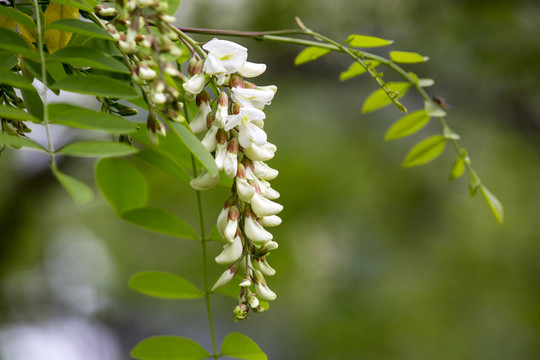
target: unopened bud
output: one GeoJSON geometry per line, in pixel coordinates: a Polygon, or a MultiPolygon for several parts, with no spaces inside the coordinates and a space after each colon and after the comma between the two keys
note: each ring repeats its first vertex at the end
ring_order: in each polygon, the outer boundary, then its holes
{"type": "Polygon", "coordinates": [[[215,118],[216,112],[214,109],[213,111],[209,112],[206,117],[206,125],[207,129],[211,129],[213,126],[215,118]]]}
{"type": "Polygon", "coordinates": [[[236,74],[232,74],[229,81],[229,86],[232,88],[245,88],[244,81],[240,75],[236,74]]]}
{"type": "Polygon", "coordinates": [[[245,304],[241,304],[237,306],[236,306],[234,310],[233,311],[235,321],[244,320],[249,318],[249,306],[245,304]]]}
{"type": "Polygon", "coordinates": [[[239,268],[237,265],[233,264],[224,272],[216,282],[212,288],[211,290],[212,292],[225,285],[231,281],[233,279],[239,268]]]}

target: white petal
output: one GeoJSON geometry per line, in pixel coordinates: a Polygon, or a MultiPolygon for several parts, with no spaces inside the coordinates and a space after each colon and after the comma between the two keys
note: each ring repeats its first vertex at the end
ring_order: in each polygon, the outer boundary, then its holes
{"type": "Polygon", "coordinates": [[[222,210],[218,216],[216,224],[217,229],[220,235],[224,238],[224,232],[227,225],[227,221],[229,210],[229,208],[224,208],[222,210]]]}
{"type": "Polygon", "coordinates": [[[238,267],[234,265],[231,265],[220,277],[216,282],[210,291],[214,291],[230,282],[234,277],[238,269],[238,267]]]}
{"type": "Polygon", "coordinates": [[[189,79],[184,83],[182,85],[185,91],[189,93],[194,95],[198,94],[204,89],[205,83],[205,77],[204,73],[198,73],[200,74],[196,74],[189,79]]]}
{"type": "Polygon", "coordinates": [[[266,260],[254,259],[253,265],[255,269],[259,270],[262,274],[267,276],[271,276],[275,275],[276,271],[268,264],[266,260]]]}
{"type": "Polygon", "coordinates": [[[217,143],[216,149],[215,160],[218,171],[222,171],[224,168],[224,164],[227,153],[227,144],[226,142],[222,144],[217,143]]]}
{"type": "Polygon", "coordinates": [[[210,53],[205,61],[203,68],[203,72],[210,75],[223,74],[226,72],[226,68],[225,68],[220,60],[214,54],[210,53]]]}
{"type": "Polygon", "coordinates": [[[224,231],[224,238],[229,242],[233,242],[238,228],[238,220],[227,220],[227,225],[224,231]]]}
{"type": "Polygon", "coordinates": [[[235,127],[236,126],[241,125],[243,116],[240,114],[236,114],[232,115],[228,115],[225,119],[225,123],[224,130],[229,131],[235,127]]]}
{"type": "Polygon", "coordinates": [[[279,198],[280,197],[280,193],[272,188],[268,186],[262,194],[264,197],[270,200],[274,200],[279,198]]]}
{"type": "Polygon", "coordinates": [[[248,304],[250,307],[251,308],[257,308],[260,304],[258,299],[255,294],[250,294],[247,299],[248,304]]]}
{"type": "Polygon", "coordinates": [[[198,110],[193,119],[189,125],[194,134],[199,135],[207,131],[208,129],[207,125],[206,118],[211,109],[210,105],[206,102],[202,102],[198,110]]]}
{"type": "Polygon", "coordinates": [[[237,173],[238,162],[237,158],[237,154],[229,152],[227,152],[224,163],[224,171],[226,176],[231,179],[235,177],[237,173]]]}
{"type": "Polygon", "coordinates": [[[265,198],[259,194],[255,194],[251,200],[251,206],[254,213],[260,217],[273,215],[277,214],[283,210],[283,206],[270,200],[265,198]]]}
{"type": "Polygon", "coordinates": [[[218,126],[212,126],[207,133],[201,142],[204,147],[210,152],[212,152],[216,150],[217,142],[216,135],[218,130],[218,126]]]}
{"type": "Polygon", "coordinates": [[[282,219],[276,215],[272,215],[268,216],[265,216],[261,218],[262,225],[266,227],[274,227],[279,225],[282,223],[282,219]]]}
{"type": "Polygon", "coordinates": [[[255,161],[253,162],[254,166],[254,170],[253,171],[256,176],[265,180],[272,180],[277,177],[277,176],[279,172],[278,171],[274,169],[269,167],[266,163],[259,161],[255,161]]]}
{"type": "Polygon", "coordinates": [[[256,283],[254,287],[256,292],[259,297],[265,300],[272,300],[276,299],[277,295],[271,290],[270,290],[266,284],[261,284],[263,283],[258,284],[256,283]]]}
{"type": "Polygon", "coordinates": [[[256,77],[262,74],[266,69],[266,65],[261,63],[254,63],[246,61],[244,65],[238,72],[242,77],[249,78],[256,77]]]}
{"type": "Polygon", "coordinates": [[[254,219],[250,217],[246,217],[244,223],[244,233],[251,241],[259,243],[264,243],[268,241],[272,240],[273,237],[271,233],[267,231],[254,219]]]}
{"type": "Polygon", "coordinates": [[[244,148],[243,151],[244,153],[250,160],[267,161],[273,158],[274,156],[274,152],[268,149],[265,145],[261,146],[255,145],[257,144],[253,144],[248,148],[244,148]]]}
{"type": "Polygon", "coordinates": [[[243,67],[247,59],[247,48],[230,41],[214,39],[204,45],[203,48],[209,53],[208,58],[213,58],[212,62],[208,67],[209,71],[216,70],[220,70],[212,73],[204,69],[204,71],[210,74],[231,73],[237,72],[239,70],[243,67]],[[215,60],[220,63],[221,66],[217,66],[215,60]],[[221,67],[226,70],[222,71],[221,67]]]}
{"type": "Polygon", "coordinates": [[[236,177],[236,190],[238,195],[241,200],[248,203],[255,193],[255,189],[250,185],[249,184],[246,179],[241,179],[238,177],[236,177]]]}
{"type": "Polygon", "coordinates": [[[243,249],[242,242],[240,237],[236,237],[233,242],[225,245],[223,250],[215,259],[216,263],[223,265],[232,263],[238,260],[242,255],[243,249]]]}
{"type": "Polygon", "coordinates": [[[191,187],[197,190],[207,190],[213,187],[218,184],[219,178],[219,174],[213,178],[205,169],[198,177],[191,180],[190,183],[191,187]]]}
{"type": "Polygon", "coordinates": [[[233,100],[239,103],[245,107],[256,108],[260,108],[270,103],[276,93],[270,89],[258,89],[236,88],[232,88],[232,96],[233,100]]]}
{"type": "Polygon", "coordinates": [[[215,123],[216,121],[218,127],[223,129],[225,126],[228,115],[228,110],[227,106],[223,106],[219,105],[217,107],[215,118],[215,123]]]}

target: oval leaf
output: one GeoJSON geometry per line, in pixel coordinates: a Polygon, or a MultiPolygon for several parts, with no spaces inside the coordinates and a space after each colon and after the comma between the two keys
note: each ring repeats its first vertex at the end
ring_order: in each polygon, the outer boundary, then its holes
{"type": "Polygon", "coordinates": [[[129,74],[128,68],[123,63],[108,55],[99,49],[80,46],[71,46],[69,47],[63,48],[55,52],[52,56],[56,60],[78,67],[88,67],[129,74]]]}
{"type": "Polygon", "coordinates": [[[404,137],[412,134],[418,131],[424,127],[430,120],[430,116],[426,114],[425,110],[419,110],[409,114],[396,121],[388,130],[385,136],[386,141],[392,140],[404,137]]]}
{"type": "Polygon", "coordinates": [[[429,58],[414,52],[396,51],[391,51],[390,53],[390,57],[393,62],[400,63],[419,63],[424,62],[429,60],[429,58]]]}
{"type": "Polygon", "coordinates": [[[39,55],[35,51],[31,49],[26,41],[20,36],[16,33],[10,30],[0,27],[0,39],[3,39],[0,42],[0,49],[7,50],[17,55],[19,55],[39,61],[39,55]]]}
{"type": "Polygon", "coordinates": [[[201,142],[192,132],[192,131],[185,126],[181,123],[172,123],[171,125],[176,132],[180,139],[184,144],[188,148],[195,158],[208,172],[212,176],[216,176],[218,173],[217,167],[214,159],[208,150],[203,146],[201,142]]]}
{"type": "MultiPolygon", "coordinates": [[[[362,112],[365,113],[371,112],[382,108],[392,103],[392,100],[384,90],[385,89],[380,88],[372,93],[365,101],[362,108],[362,112]]],[[[403,97],[407,92],[411,85],[410,83],[403,82],[385,83],[386,88],[391,94],[393,93],[396,99],[403,97]]]]}
{"type": "Polygon", "coordinates": [[[129,133],[137,130],[137,127],[133,124],[121,117],[80,107],[69,104],[56,103],[48,105],[50,121],[52,123],[78,128],[100,130],[115,134],[118,133],[129,133]]]}
{"type": "Polygon", "coordinates": [[[59,154],[83,157],[102,157],[123,156],[132,154],[137,152],[138,149],[123,143],[116,143],[108,141],[82,141],[68,144],[56,151],[59,154]]]}
{"type": "Polygon", "coordinates": [[[115,210],[119,214],[145,205],[147,201],[148,192],[146,180],[139,170],[132,165],[121,159],[115,158],[109,158],[98,161],[96,168],[96,181],[103,195],[115,210]]]}
{"type": "Polygon", "coordinates": [[[41,98],[37,91],[32,87],[31,89],[27,89],[21,88],[21,94],[23,98],[25,106],[30,114],[37,118],[40,122],[43,120],[44,110],[44,106],[41,98]]]}
{"type": "Polygon", "coordinates": [[[204,292],[187,280],[183,278],[173,274],[165,272],[141,272],[132,276],[129,281],[129,287],[134,290],[145,295],[169,299],[191,299],[204,297],[204,292]]]}
{"type": "Polygon", "coordinates": [[[186,222],[175,215],[163,209],[154,207],[141,207],[122,213],[121,218],[135,225],[147,230],[163,234],[181,238],[199,240],[198,234],[186,222]]]}
{"type": "Polygon", "coordinates": [[[25,147],[36,150],[47,152],[47,150],[40,145],[31,140],[27,138],[7,134],[3,132],[0,132],[0,144],[5,144],[10,145],[16,147],[25,147]]]}
{"type": "Polygon", "coordinates": [[[96,1],[92,0],[51,0],[49,1],[68,6],[82,10],[84,10],[90,12],[94,11],[93,7],[97,5],[96,1]],[[90,3],[93,6],[89,6],[90,3]]]}
{"type": "Polygon", "coordinates": [[[86,185],[80,181],[72,177],[62,173],[53,165],[52,170],[55,176],[59,182],[73,199],[75,203],[81,205],[90,202],[93,198],[93,193],[91,189],[86,185]]]}
{"type": "Polygon", "coordinates": [[[126,99],[138,97],[137,92],[127,83],[101,75],[71,75],[64,77],[55,83],[51,88],[61,90],[69,91],[77,93],[86,94],[97,96],[119,98],[126,98],[126,99]]]}
{"type": "Polygon", "coordinates": [[[41,120],[28,113],[20,109],[10,106],[4,105],[0,105],[0,116],[1,116],[8,119],[12,119],[26,121],[31,121],[37,123],[41,122],[39,121],[41,120]]]}
{"type": "Polygon", "coordinates": [[[2,14],[13,20],[19,24],[24,26],[35,31],[36,27],[34,23],[31,18],[19,11],[13,8],[5,6],[0,6],[0,14],[2,14]]]}
{"type": "Polygon", "coordinates": [[[222,343],[221,351],[222,355],[241,359],[252,360],[266,360],[267,356],[266,355],[255,342],[245,335],[238,333],[231,333],[225,337],[222,343]]]}
{"type": "MultiPolygon", "coordinates": [[[[360,63],[356,62],[354,62],[354,63],[350,65],[348,69],[345,71],[340,73],[339,79],[340,81],[344,81],[360,75],[361,75],[367,71],[360,63]]],[[[380,62],[376,61],[364,61],[365,64],[369,67],[375,68],[380,65],[380,62]]]]}
{"type": "MultiPolygon", "coordinates": [[[[62,18],[71,18],[76,19],[79,15],[79,9],[69,6],[58,4],[60,3],[51,2],[44,13],[45,23],[46,26],[62,18]]],[[[58,50],[66,46],[71,38],[72,33],[53,29],[46,28],[44,38],[49,54],[52,54],[58,50]]]]}
{"type": "Polygon", "coordinates": [[[98,38],[106,40],[114,40],[108,32],[101,28],[97,25],[91,22],[87,22],[83,21],[73,18],[64,18],[53,22],[47,26],[48,29],[63,30],[61,31],[75,33],[95,38],[98,38]]]}
{"type": "Polygon", "coordinates": [[[25,77],[18,75],[12,71],[0,67],[0,84],[7,84],[20,89],[34,90],[34,88],[31,81],[25,77]]]}
{"type": "Polygon", "coordinates": [[[386,40],[381,38],[370,36],[351,34],[345,42],[349,44],[352,47],[377,47],[386,46],[391,44],[394,42],[391,40],[386,40]]]}
{"type": "Polygon", "coordinates": [[[449,181],[452,181],[456,179],[461,177],[464,173],[465,169],[465,160],[463,156],[459,155],[456,158],[449,175],[449,181]]]}
{"type": "Polygon", "coordinates": [[[313,61],[329,53],[330,53],[331,50],[323,48],[312,46],[304,49],[297,55],[294,61],[295,66],[301,65],[308,62],[313,61]]]}
{"type": "Polygon", "coordinates": [[[11,53],[12,52],[4,51],[0,51],[0,68],[6,69],[10,69],[17,65],[19,62],[19,58],[11,53]]]}
{"type": "Polygon", "coordinates": [[[440,135],[436,135],[425,139],[413,147],[406,157],[403,163],[403,167],[408,168],[425,164],[433,160],[440,155],[443,151],[445,147],[446,143],[446,138],[440,135]]]}
{"type": "Polygon", "coordinates": [[[173,336],[155,336],[143,340],[136,345],[132,350],[130,354],[133,358],[141,360],[194,360],[205,359],[211,356],[202,346],[190,339],[173,336]]]}
{"type": "Polygon", "coordinates": [[[480,185],[480,189],[485,199],[493,213],[498,223],[501,224],[504,222],[504,211],[503,207],[501,203],[484,185],[480,185]]]}
{"type": "Polygon", "coordinates": [[[150,149],[143,149],[136,154],[136,157],[161,170],[168,174],[173,176],[187,183],[190,183],[191,178],[183,167],[178,163],[169,157],[158,152],[150,149]]]}

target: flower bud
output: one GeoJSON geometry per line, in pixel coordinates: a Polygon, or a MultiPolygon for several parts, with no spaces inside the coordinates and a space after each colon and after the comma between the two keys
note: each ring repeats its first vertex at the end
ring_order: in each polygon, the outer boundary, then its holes
{"type": "Polygon", "coordinates": [[[238,72],[242,77],[253,78],[251,77],[256,77],[260,75],[265,72],[266,68],[265,64],[254,63],[245,61],[247,62],[244,65],[238,72]]]}
{"type": "Polygon", "coordinates": [[[259,305],[259,301],[256,295],[252,293],[248,295],[246,301],[247,299],[247,302],[251,309],[252,308],[257,308],[259,305]]]}
{"type": "Polygon", "coordinates": [[[224,172],[228,178],[233,178],[237,175],[238,164],[237,155],[239,146],[237,138],[232,138],[229,142],[226,156],[224,162],[224,172]]]}
{"type": "Polygon", "coordinates": [[[224,165],[227,154],[227,143],[219,143],[219,131],[217,136],[216,134],[217,139],[218,137],[218,142],[216,147],[215,160],[218,171],[222,171],[224,169],[224,165]]]}
{"type": "Polygon", "coordinates": [[[214,152],[216,149],[217,144],[216,135],[218,130],[218,126],[212,126],[206,134],[202,141],[201,142],[204,147],[210,152],[214,152]]]}
{"type": "MultiPolygon", "coordinates": [[[[235,181],[236,185],[236,191],[240,200],[244,201],[245,202],[249,202],[255,193],[255,189],[250,185],[249,185],[248,181],[244,178],[243,179],[238,176],[237,176],[235,181]]],[[[238,165],[242,167],[242,164],[238,165]]]]}
{"type": "Polygon", "coordinates": [[[265,258],[254,258],[253,265],[254,268],[260,271],[261,271],[262,274],[267,276],[271,276],[275,275],[276,271],[266,262],[265,258]]]}
{"type": "Polygon", "coordinates": [[[214,285],[211,290],[213,292],[223,286],[230,282],[233,279],[239,268],[238,266],[233,264],[224,272],[216,282],[214,285]]]}
{"type": "Polygon", "coordinates": [[[279,172],[275,169],[271,168],[265,163],[261,161],[253,161],[253,173],[259,178],[261,178],[265,180],[272,180],[276,178],[279,172]]]}
{"type": "Polygon", "coordinates": [[[197,177],[191,180],[190,183],[191,187],[197,190],[207,190],[213,187],[218,184],[219,178],[219,174],[214,177],[212,177],[206,170],[202,170],[204,171],[197,177]]]}
{"type": "Polygon", "coordinates": [[[235,237],[237,236],[238,228],[238,222],[240,215],[239,211],[237,207],[233,205],[229,209],[227,217],[227,224],[223,232],[224,238],[229,242],[233,242],[235,237]]]}
{"type": "Polygon", "coordinates": [[[260,146],[254,143],[253,142],[249,148],[244,148],[243,151],[246,156],[250,159],[256,161],[254,160],[261,161],[267,161],[273,158],[274,156],[274,151],[273,151],[267,146],[268,142],[264,145],[260,146]]]}
{"type": "Polygon", "coordinates": [[[257,253],[260,254],[258,253],[262,254],[259,256],[263,256],[270,251],[272,251],[278,248],[278,243],[274,241],[270,241],[266,243],[259,248],[257,253]]]}
{"type": "Polygon", "coordinates": [[[153,80],[157,75],[156,71],[150,68],[147,64],[143,62],[139,65],[138,74],[141,79],[146,81],[153,80]]]}
{"type": "Polygon", "coordinates": [[[230,264],[238,260],[242,256],[243,250],[242,240],[240,236],[236,236],[233,242],[228,244],[224,245],[223,251],[215,258],[216,263],[221,265],[230,264]]]}
{"type": "Polygon", "coordinates": [[[245,287],[243,288],[250,287],[252,284],[252,282],[250,278],[249,277],[245,277],[239,284],[239,287],[245,287]]]}
{"type": "Polygon", "coordinates": [[[226,93],[225,92],[221,92],[217,100],[218,106],[217,104],[216,114],[215,118],[217,122],[217,126],[222,130],[225,126],[225,120],[228,115],[228,97],[226,93]]]}
{"type": "Polygon", "coordinates": [[[232,74],[229,81],[229,86],[232,88],[244,88],[244,81],[240,75],[236,74],[232,74]]]}
{"type": "Polygon", "coordinates": [[[208,129],[206,125],[206,118],[211,109],[209,102],[202,101],[200,105],[197,112],[189,125],[194,134],[199,135],[207,131],[208,129]]]}
{"type": "Polygon", "coordinates": [[[254,270],[255,291],[259,297],[265,300],[272,300],[276,299],[277,295],[271,290],[268,287],[265,280],[263,275],[262,274],[259,270],[254,270]]]}
{"type": "Polygon", "coordinates": [[[253,242],[258,243],[264,243],[269,241],[273,239],[273,235],[269,232],[265,230],[261,224],[254,218],[250,216],[246,216],[244,220],[244,232],[249,239],[253,242]]]}
{"type": "Polygon", "coordinates": [[[189,80],[182,84],[183,89],[188,93],[193,95],[197,95],[198,94],[204,89],[205,83],[205,75],[202,73],[198,73],[191,77],[189,80]]]}
{"type": "Polygon", "coordinates": [[[279,213],[283,210],[283,206],[268,199],[256,193],[255,193],[251,200],[251,207],[253,211],[257,216],[262,217],[266,216],[275,215],[279,213]]]}
{"type": "Polygon", "coordinates": [[[263,216],[261,219],[262,225],[266,227],[275,227],[280,225],[282,221],[282,219],[276,215],[272,215],[268,216],[263,216]]]}
{"type": "Polygon", "coordinates": [[[243,320],[249,318],[249,309],[248,305],[244,304],[239,304],[241,305],[237,305],[233,311],[235,321],[243,320]]]}

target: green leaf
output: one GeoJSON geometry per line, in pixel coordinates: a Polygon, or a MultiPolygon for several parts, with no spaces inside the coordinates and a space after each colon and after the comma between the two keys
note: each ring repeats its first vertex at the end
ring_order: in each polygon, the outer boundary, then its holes
{"type": "Polygon", "coordinates": [[[426,57],[414,52],[396,51],[391,51],[390,53],[390,57],[393,62],[400,63],[419,63],[424,62],[429,60],[429,57],[426,57]]]}
{"type": "Polygon", "coordinates": [[[185,338],[173,336],[155,336],[143,340],[136,345],[132,350],[130,354],[133,358],[141,360],[198,360],[208,358],[212,356],[201,346],[192,340],[185,338]]]}
{"type": "Polygon", "coordinates": [[[15,66],[19,63],[19,61],[18,57],[7,51],[0,51],[0,68],[9,69],[13,68],[15,66]]]}
{"type": "Polygon", "coordinates": [[[301,65],[308,62],[313,61],[331,52],[331,50],[323,48],[312,46],[304,49],[297,55],[294,61],[295,66],[301,65]]]}
{"type": "Polygon", "coordinates": [[[216,176],[218,173],[217,167],[214,159],[208,150],[204,147],[199,139],[193,134],[191,130],[181,123],[171,123],[171,125],[177,132],[181,140],[194,156],[197,161],[205,168],[211,176],[216,176]]]}
{"type": "Polygon", "coordinates": [[[137,126],[121,117],[76,106],[69,104],[56,103],[48,105],[50,122],[53,123],[77,128],[99,130],[114,134],[121,133],[129,133],[137,130],[137,126]]]}
{"type": "Polygon", "coordinates": [[[57,81],[51,88],[56,89],[97,96],[119,98],[126,98],[126,99],[138,97],[138,93],[127,83],[106,76],[98,75],[69,75],[57,81]]]}
{"type": "Polygon", "coordinates": [[[64,146],[57,151],[58,154],[82,157],[102,157],[123,156],[132,154],[137,152],[138,149],[124,143],[118,143],[107,141],[95,141],[84,141],[71,143],[64,146]]]}
{"type": "Polygon", "coordinates": [[[2,14],[22,25],[32,30],[36,30],[36,27],[33,21],[28,17],[24,14],[17,10],[13,8],[5,6],[0,6],[0,14],[2,14]]]}
{"type": "Polygon", "coordinates": [[[47,152],[45,148],[31,140],[27,138],[8,134],[0,131],[0,144],[5,144],[10,145],[16,147],[25,147],[36,150],[47,152]]]}
{"type": "Polygon", "coordinates": [[[464,173],[465,169],[465,160],[463,156],[459,154],[456,158],[449,175],[449,181],[453,181],[454,180],[461,177],[464,173]]]}
{"type": "Polygon", "coordinates": [[[189,150],[179,138],[169,131],[164,138],[160,138],[159,145],[155,145],[148,139],[146,125],[144,122],[139,124],[139,130],[129,135],[138,142],[168,157],[181,164],[185,168],[191,168],[192,166],[191,154],[189,150]]]}
{"type": "Polygon", "coordinates": [[[11,106],[5,105],[0,105],[0,116],[1,116],[8,119],[12,119],[26,121],[31,121],[35,123],[39,123],[40,121],[41,120],[28,113],[20,109],[11,106]]]}
{"type": "Polygon", "coordinates": [[[493,213],[498,223],[501,224],[504,222],[504,209],[501,203],[484,185],[480,185],[480,189],[485,199],[493,213]]]}
{"type": "MultiPolygon", "coordinates": [[[[340,73],[339,79],[340,81],[344,81],[363,74],[364,73],[368,71],[359,63],[357,62],[353,62],[346,71],[340,73]]],[[[369,67],[375,68],[381,64],[380,62],[376,61],[364,61],[365,64],[369,67]]]]}
{"type": "Polygon", "coordinates": [[[144,149],[140,151],[134,156],[140,159],[174,177],[188,183],[190,182],[191,178],[189,174],[186,171],[180,164],[169,157],[158,152],[154,150],[148,149],[144,149]]]}
{"type": "MultiPolygon", "coordinates": [[[[41,64],[37,62],[27,59],[22,59],[22,64],[33,76],[39,80],[43,79],[42,78],[42,71],[41,64]]],[[[47,71],[47,83],[50,85],[54,84],[55,80],[51,75],[49,71],[47,71]]],[[[58,90],[54,92],[58,95],[58,90]]]]}
{"type": "Polygon", "coordinates": [[[370,36],[351,34],[344,43],[348,43],[352,47],[368,48],[386,46],[391,44],[394,42],[391,40],[386,40],[381,38],[370,36]]]}
{"type": "Polygon", "coordinates": [[[41,98],[37,91],[33,87],[30,89],[21,89],[21,94],[23,98],[25,106],[30,114],[37,118],[40,122],[43,120],[44,112],[44,106],[41,98]]]}
{"type": "Polygon", "coordinates": [[[255,342],[245,335],[238,333],[232,333],[227,335],[224,339],[222,343],[221,350],[222,355],[223,355],[240,359],[253,360],[266,360],[267,356],[266,355],[255,342]]]}
{"type": "Polygon", "coordinates": [[[469,186],[470,196],[472,197],[476,196],[477,191],[480,186],[481,186],[481,182],[480,179],[477,174],[475,170],[470,170],[469,186]]]}
{"type": "Polygon", "coordinates": [[[145,295],[169,299],[191,299],[204,297],[205,293],[189,281],[183,278],[173,274],[165,272],[141,272],[132,276],[129,281],[129,287],[134,290],[145,295]]]}
{"type": "Polygon", "coordinates": [[[392,140],[404,137],[412,134],[418,131],[424,127],[430,120],[430,116],[426,114],[425,110],[418,110],[418,111],[408,114],[403,117],[395,122],[388,130],[385,136],[386,141],[392,140]]]}
{"type": "Polygon", "coordinates": [[[86,185],[78,180],[72,177],[62,173],[53,165],[52,170],[55,176],[59,182],[65,189],[72,198],[76,204],[80,204],[79,205],[87,203],[93,200],[93,193],[91,189],[86,185]]]}
{"type": "Polygon", "coordinates": [[[180,6],[181,0],[166,0],[168,4],[168,9],[166,12],[166,14],[170,15],[174,15],[180,6]]]}
{"type": "Polygon", "coordinates": [[[87,22],[72,18],[65,18],[53,22],[47,26],[47,29],[52,29],[79,34],[101,39],[114,41],[114,40],[110,34],[106,31],[97,25],[91,22],[87,22]]]}
{"type": "Polygon", "coordinates": [[[425,100],[424,103],[424,107],[427,114],[433,117],[442,117],[446,116],[446,112],[439,106],[432,101],[430,100],[425,100]]]}
{"type": "MultiPolygon", "coordinates": [[[[23,76],[18,75],[12,71],[0,67],[0,84],[7,84],[20,89],[35,90],[30,80],[23,76]]],[[[0,6],[1,9],[4,6],[0,6]]]]}
{"type": "Polygon", "coordinates": [[[128,74],[129,70],[123,63],[108,55],[101,50],[87,47],[77,46],[72,46],[63,48],[55,52],[52,56],[53,58],[76,67],[89,67],[128,74]]]}
{"type": "Polygon", "coordinates": [[[188,239],[199,240],[198,234],[186,222],[175,215],[163,209],[154,207],[141,207],[122,213],[121,218],[144,229],[155,232],[180,238],[188,239]]]}
{"type": "Polygon", "coordinates": [[[446,138],[440,135],[436,135],[425,139],[413,147],[407,155],[403,163],[403,167],[408,168],[417,166],[425,164],[433,160],[437,157],[442,153],[444,149],[446,144],[446,138]]]}
{"type": "Polygon", "coordinates": [[[104,196],[119,215],[125,212],[146,205],[148,194],[148,187],[145,179],[142,173],[131,164],[121,159],[115,158],[106,158],[99,161],[96,167],[96,180],[97,184],[104,196]]]}
{"type": "Polygon", "coordinates": [[[94,11],[93,7],[98,4],[97,3],[93,1],[73,0],[51,0],[51,2],[53,2],[67,6],[73,7],[76,8],[90,12],[94,11]],[[90,7],[89,4],[93,4],[90,7]]]}
{"type": "MultiPolygon", "coordinates": [[[[383,108],[392,103],[392,99],[387,95],[384,89],[380,88],[373,92],[365,101],[362,108],[362,113],[366,113],[374,111],[383,108]]],[[[396,100],[397,99],[403,97],[407,92],[411,85],[410,83],[404,82],[391,82],[385,84],[387,90],[392,94],[394,94],[396,100]]]]}
{"type": "Polygon", "coordinates": [[[39,60],[39,55],[35,51],[31,49],[26,41],[20,36],[16,33],[10,30],[0,27],[0,49],[9,51],[17,55],[40,61],[39,60]]]}

